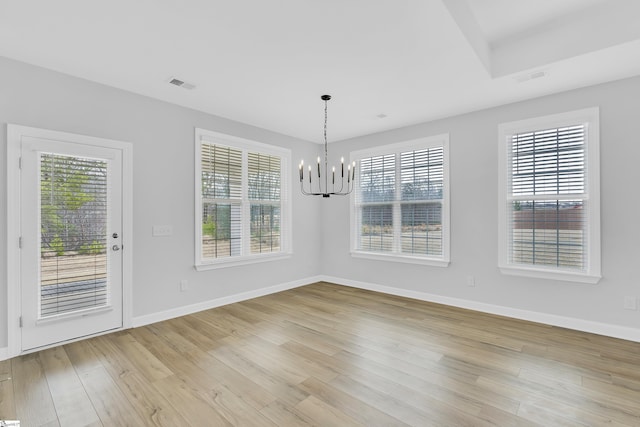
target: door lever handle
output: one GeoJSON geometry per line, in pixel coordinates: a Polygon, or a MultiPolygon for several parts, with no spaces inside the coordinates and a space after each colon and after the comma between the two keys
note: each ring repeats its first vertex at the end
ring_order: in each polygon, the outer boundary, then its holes
{"type": "Polygon", "coordinates": [[[117,251],[121,249],[120,248],[119,245],[113,245],[112,248],[113,251],[117,251]]]}

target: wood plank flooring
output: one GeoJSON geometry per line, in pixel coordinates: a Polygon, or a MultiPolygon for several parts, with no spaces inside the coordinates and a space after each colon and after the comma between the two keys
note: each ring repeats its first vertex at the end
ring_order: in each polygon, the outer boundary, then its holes
{"type": "Polygon", "coordinates": [[[23,426],[359,426],[640,426],[640,343],[636,343],[324,283],[315,284],[139,328],[107,335],[0,362],[0,419],[20,419],[23,426]]]}

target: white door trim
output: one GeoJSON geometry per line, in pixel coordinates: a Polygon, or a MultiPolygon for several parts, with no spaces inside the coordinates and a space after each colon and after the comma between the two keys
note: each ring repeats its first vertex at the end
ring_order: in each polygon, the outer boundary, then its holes
{"type": "Polygon", "coordinates": [[[122,151],[122,170],[122,202],[123,222],[122,226],[123,268],[123,329],[130,328],[132,324],[132,259],[133,249],[132,234],[133,230],[132,223],[132,180],[133,176],[132,161],[132,143],[24,126],[7,124],[7,166],[6,170],[7,194],[7,307],[8,358],[22,354],[22,346],[19,319],[21,315],[20,286],[21,281],[20,272],[20,253],[19,242],[21,225],[20,202],[20,169],[21,141],[23,136],[106,147],[122,151]]]}

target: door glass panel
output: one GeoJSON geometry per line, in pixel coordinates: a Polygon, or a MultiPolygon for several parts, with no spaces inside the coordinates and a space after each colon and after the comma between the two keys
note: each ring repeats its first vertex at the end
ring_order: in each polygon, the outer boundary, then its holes
{"type": "Polygon", "coordinates": [[[107,162],[88,158],[42,153],[40,159],[40,244],[39,317],[44,318],[78,311],[103,307],[109,304],[109,291],[107,271],[107,214],[108,192],[107,162]]]}

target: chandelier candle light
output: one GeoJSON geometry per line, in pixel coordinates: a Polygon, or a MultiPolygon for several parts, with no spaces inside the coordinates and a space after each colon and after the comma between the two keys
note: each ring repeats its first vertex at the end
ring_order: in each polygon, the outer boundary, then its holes
{"type": "Polygon", "coordinates": [[[341,158],[341,174],[340,187],[336,192],[335,177],[336,170],[335,166],[332,167],[331,190],[329,192],[328,163],[327,123],[327,102],[331,99],[331,95],[322,95],[321,98],[325,103],[324,132],[324,187],[322,186],[321,163],[321,159],[318,155],[317,162],[317,174],[318,178],[317,191],[314,191],[313,175],[311,165],[308,165],[308,171],[309,175],[308,182],[308,190],[305,189],[304,174],[304,160],[301,160],[299,167],[299,174],[301,190],[304,195],[310,195],[317,196],[321,195],[325,198],[335,195],[347,195],[351,193],[353,189],[355,181],[355,169],[356,165],[355,161],[347,166],[347,178],[346,189],[344,183],[345,174],[344,167],[344,157],[341,158]]]}

